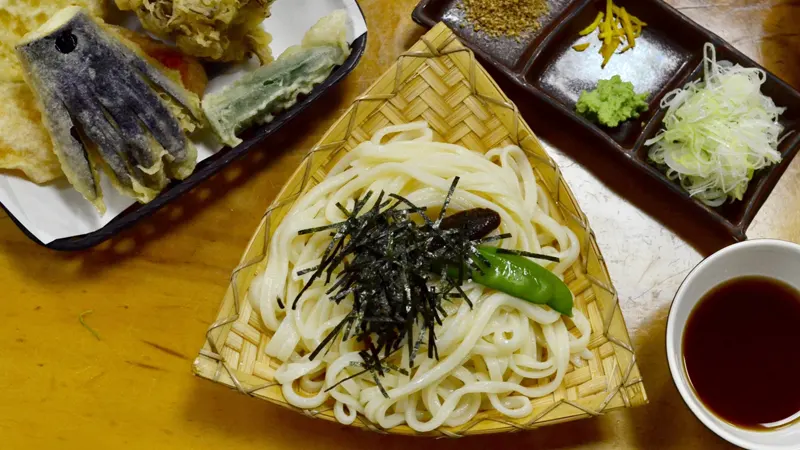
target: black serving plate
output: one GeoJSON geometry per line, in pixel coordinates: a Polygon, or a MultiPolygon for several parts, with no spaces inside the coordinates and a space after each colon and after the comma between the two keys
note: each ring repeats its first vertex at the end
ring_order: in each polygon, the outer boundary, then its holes
{"type": "Polygon", "coordinates": [[[586,40],[577,33],[593,21],[597,13],[605,9],[606,0],[549,0],[552,12],[541,21],[542,29],[523,39],[494,38],[472,30],[459,6],[461,0],[422,0],[412,14],[416,22],[429,28],[442,20],[485,62],[493,66],[529,94],[543,101],[563,115],[565,129],[585,129],[608,151],[629,162],[632,169],[647,174],[663,187],[661,191],[673,201],[681,204],[701,223],[717,228],[721,227],[736,240],[746,240],[745,232],[756,214],[800,148],[800,93],[714,34],[700,26],[661,0],[614,0],[617,4],[647,23],[634,51],[614,55],[605,69],[601,69],[602,57],[597,53],[599,43],[593,33],[591,41],[593,46],[583,52],[575,52],[571,46],[586,40]],[[761,91],[786,109],[781,120],[790,136],[782,141],[779,150],[784,158],[780,163],[757,172],[742,200],[712,209],[691,197],[674,181],[670,180],[648,161],[645,141],[656,135],[661,128],[664,111],[659,108],[663,95],[702,76],[703,46],[707,41],[716,47],[718,60],[728,60],[746,67],[759,67],[768,74],[761,91]],[[594,88],[600,79],[607,79],[618,74],[623,80],[633,82],[637,92],[649,92],[649,111],[636,120],[632,120],[613,130],[593,124],[575,113],[575,102],[582,91],[594,88]]]}
{"type": "Polygon", "coordinates": [[[127,227],[152,214],[173,200],[191,190],[204,181],[247,153],[253,148],[263,143],[272,135],[310,106],[321,96],[347,76],[357,66],[365,51],[367,43],[367,32],[351,43],[351,54],[343,64],[334,70],[324,82],[314,88],[312,92],[300,99],[297,104],[277,116],[275,120],[261,127],[255,127],[245,132],[242,143],[234,148],[225,147],[212,156],[198,163],[193,175],[182,181],[172,183],[156,198],[148,204],[134,204],[97,231],[83,235],[59,239],[46,245],[37,238],[14,217],[1,202],[0,206],[27,236],[37,243],[53,250],[66,251],[83,250],[97,245],[111,238],[127,227]]]}

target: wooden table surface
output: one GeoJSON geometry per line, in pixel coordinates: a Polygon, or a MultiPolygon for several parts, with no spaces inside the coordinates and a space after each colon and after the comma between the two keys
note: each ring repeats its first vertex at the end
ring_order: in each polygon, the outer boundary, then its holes
{"type": "MultiPolygon", "coordinates": [[[[664,328],[669,303],[684,275],[707,253],[726,243],[703,237],[703,231],[677,225],[678,235],[653,218],[677,224],[665,212],[670,208],[592,151],[591,143],[564,134],[535,105],[519,102],[532,128],[556,151],[557,158],[593,225],[618,290],[651,401],[648,406],[610,413],[605,417],[549,427],[525,433],[447,441],[381,436],[313,420],[191,376],[191,362],[203,343],[203,335],[216,314],[230,275],[265,209],[305,153],[357,95],[364,90],[424,31],[409,19],[416,0],[360,0],[370,28],[368,51],[355,73],[269,143],[159,213],[95,249],[71,254],[51,252],[29,241],[7,216],[0,214],[0,449],[206,448],[271,449],[437,448],[466,450],[484,448],[730,448],[701,425],[684,406],[670,380],[664,353],[664,328]],[[99,333],[99,340],[80,324],[79,316],[89,310],[83,320],[99,333]]],[[[677,8],[726,39],[791,84],[800,89],[800,3],[796,0],[669,0],[677,8]]],[[[800,242],[800,158],[790,167],[750,229],[750,237],[773,237],[800,242]]]]}

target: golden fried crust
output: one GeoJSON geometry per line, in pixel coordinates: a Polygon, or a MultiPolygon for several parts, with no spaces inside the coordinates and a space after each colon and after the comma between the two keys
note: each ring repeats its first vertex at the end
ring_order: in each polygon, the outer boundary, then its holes
{"type": "Polygon", "coordinates": [[[145,54],[160,64],[159,69],[170,75],[173,80],[180,83],[188,90],[202,98],[208,82],[207,75],[202,65],[196,58],[183,54],[178,50],[161,42],[146,36],[121,27],[110,27],[113,31],[126,40],[140,48],[145,54]]]}
{"type": "Polygon", "coordinates": [[[24,82],[0,82],[0,121],[0,168],[18,170],[23,172],[28,179],[37,183],[45,183],[63,176],[59,162],[52,149],[52,144],[49,135],[41,122],[41,116],[32,92],[24,82]]]}
{"type": "Polygon", "coordinates": [[[273,59],[269,51],[269,43],[272,39],[258,27],[269,14],[269,7],[273,0],[218,0],[211,2],[204,0],[152,0],[145,2],[141,0],[116,0],[117,6],[122,10],[134,11],[145,29],[161,37],[173,40],[184,53],[206,59],[222,62],[244,61],[252,54],[256,54],[264,65],[273,59]]]}
{"type": "Polygon", "coordinates": [[[50,137],[41,123],[41,116],[35,102],[33,94],[24,82],[20,65],[15,53],[14,48],[24,35],[38,28],[52,16],[66,6],[79,5],[84,7],[93,14],[102,17],[107,13],[106,0],[0,0],[0,170],[5,169],[20,171],[29,179],[37,183],[46,183],[63,176],[58,160],[53,152],[50,137]]]}

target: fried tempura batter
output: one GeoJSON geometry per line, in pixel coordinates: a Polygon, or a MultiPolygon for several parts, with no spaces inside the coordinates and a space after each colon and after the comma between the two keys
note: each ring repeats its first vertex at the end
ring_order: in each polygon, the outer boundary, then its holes
{"type": "Polygon", "coordinates": [[[272,37],[258,26],[269,16],[269,7],[273,0],[115,0],[118,7],[122,10],[134,11],[145,28],[149,31],[165,38],[173,39],[181,50],[187,54],[216,61],[227,62],[244,60],[251,54],[256,54],[264,65],[272,60],[269,46],[272,37]]]}

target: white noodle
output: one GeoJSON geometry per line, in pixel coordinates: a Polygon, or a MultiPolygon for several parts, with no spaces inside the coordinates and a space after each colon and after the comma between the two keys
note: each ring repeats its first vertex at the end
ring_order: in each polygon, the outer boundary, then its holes
{"type": "MultiPolygon", "coordinates": [[[[255,279],[249,296],[267,328],[275,334],[264,351],[282,363],[275,376],[288,403],[309,410],[331,402],[336,420],[350,425],[359,413],[385,429],[404,424],[419,432],[467,423],[482,410],[493,409],[511,418],[525,417],[532,412],[531,399],[549,395],[560,385],[571,361],[575,366],[592,353],[586,351],[591,330],[589,322],[577,308],[571,321],[577,330],[578,338],[568,331],[568,323],[557,312],[469,282],[462,287],[475,304],[473,309],[460,298],[445,306],[449,315],[436,331],[440,360],[429,359],[423,345],[408,376],[390,372],[380,380],[390,398],[385,398],[369,373],[336,384],[361,370],[358,342],[336,340],[328,353],[309,362],[309,355],[352,308],[352,299],[337,305],[328,299],[322,281],[318,281],[300,298],[296,309],[280,307],[279,301],[289,306],[311,274],[297,276],[297,272],[317,265],[329,238],[325,233],[299,236],[298,231],[345,220],[343,213],[335,206],[337,201],[349,208],[368,191],[398,193],[418,205],[438,209],[455,176],[461,177],[448,211],[456,211],[480,207],[492,209],[501,215],[500,233],[510,233],[512,238],[502,241],[502,247],[548,254],[560,258],[560,263],[548,263],[547,268],[560,276],[578,259],[580,250],[577,235],[547,214],[551,208],[524,152],[516,146],[501,147],[482,155],[459,146],[433,142],[433,133],[425,122],[385,128],[341,158],[325,179],[299,199],[271,237],[266,271],[255,279]]],[[[404,345],[391,359],[396,366],[408,368],[409,361],[408,346],[404,345]]]]}

